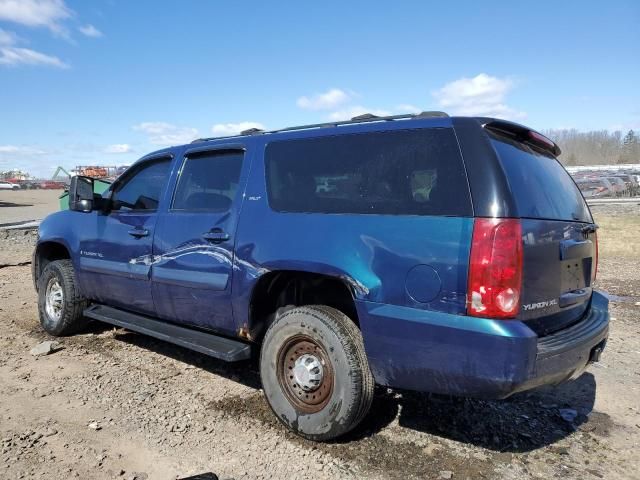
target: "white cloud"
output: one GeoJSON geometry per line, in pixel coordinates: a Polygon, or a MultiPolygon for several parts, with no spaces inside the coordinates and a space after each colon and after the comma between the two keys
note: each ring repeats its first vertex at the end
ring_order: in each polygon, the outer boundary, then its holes
{"type": "Polygon", "coordinates": [[[361,106],[356,105],[337,111],[330,113],[328,117],[330,121],[342,121],[349,120],[354,117],[368,113],[378,116],[387,116],[392,115],[392,112],[382,109],[374,109],[368,108],[361,106]]]}
{"type": "Polygon", "coordinates": [[[351,95],[341,89],[333,88],[324,93],[316,94],[310,97],[304,96],[298,98],[296,103],[298,107],[310,110],[326,110],[335,108],[348,102],[351,100],[351,95]]]}
{"type": "Polygon", "coordinates": [[[68,32],[61,22],[73,16],[73,11],[67,7],[63,0],[0,0],[0,20],[9,21],[31,27],[46,27],[54,33],[63,36],[68,36],[68,32]]]}
{"type": "Polygon", "coordinates": [[[0,66],[4,65],[5,66],[28,65],[35,66],[39,65],[48,66],[59,68],[69,68],[68,64],[64,62],[57,57],[44,54],[30,49],[8,46],[4,47],[0,47],[0,66]]]}
{"type": "Polygon", "coordinates": [[[141,131],[153,135],[162,134],[168,131],[177,128],[169,123],[163,122],[143,122],[133,127],[134,130],[141,131]]]}
{"type": "Polygon", "coordinates": [[[114,154],[121,154],[128,153],[132,152],[132,147],[128,144],[111,144],[113,145],[108,145],[104,150],[105,153],[114,154]]]}
{"type": "Polygon", "coordinates": [[[262,130],[265,130],[265,126],[260,123],[256,122],[245,121],[237,123],[215,124],[211,130],[214,136],[229,136],[236,135],[245,130],[248,130],[254,128],[262,130]]]}
{"type": "Polygon", "coordinates": [[[13,45],[19,42],[19,37],[13,32],[5,30],[1,28],[0,29],[0,46],[5,45],[13,45]]]}
{"type": "Polygon", "coordinates": [[[88,37],[94,38],[98,38],[103,36],[103,33],[94,26],[90,24],[86,24],[88,25],[78,27],[78,30],[84,35],[88,37]]]}
{"type": "Polygon", "coordinates": [[[163,146],[167,146],[183,144],[190,142],[198,137],[198,130],[194,128],[178,126],[164,122],[143,122],[132,127],[134,130],[143,132],[149,135],[149,142],[155,145],[163,146]]]}
{"type": "Polygon", "coordinates": [[[32,174],[42,167],[43,159],[46,159],[48,154],[50,153],[37,146],[23,145],[0,145],[0,170],[6,170],[17,169],[26,171],[32,174]]]}
{"type": "Polygon", "coordinates": [[[13,156],[21,156],[42,155],[47,154],[47,152],[37,147],[29,146],[2,145],[1,145],[0,146],[0,158],[7,158],[13,156]]]}
{"type": "Polygon", "coordinates": [[[514,82],[509,78],[498,78],[482,73],[472,78],[462,78],[446,84],[441,88],[432,92],[433,97],[437,100],[440,107],[452,114],[473,116],[478,115],[514,119],[526,117],[526,113],[516,110],[505,103],[507,94],[514,88],[514,82]]]}

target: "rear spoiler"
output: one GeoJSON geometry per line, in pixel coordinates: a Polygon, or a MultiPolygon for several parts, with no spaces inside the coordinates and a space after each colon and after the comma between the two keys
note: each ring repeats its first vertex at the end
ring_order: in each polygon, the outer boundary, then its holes
{"type": "Polygon", "coordinates": [[[525,126],[504,120],[488,119],[479,119],[482,123],[483,127],[496,133],[506,135],[524,143],[527,143],[552,154],[556,157],[561,154],[561,150],[557,144],[542,134],[525,126]]]}

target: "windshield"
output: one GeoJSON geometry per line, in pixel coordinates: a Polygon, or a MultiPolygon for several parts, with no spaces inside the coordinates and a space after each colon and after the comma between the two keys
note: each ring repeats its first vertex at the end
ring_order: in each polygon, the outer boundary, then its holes
{"type": "Polygon", "coordinates": [[[592,222],[591,215],[581,193],[567,172],[553,156],[543,153],[525,144],[503,136],[488,132],[492,143],[499,157],[513,194],[519,216],[525,218],[562,220],[571,221],[592,222]]]}

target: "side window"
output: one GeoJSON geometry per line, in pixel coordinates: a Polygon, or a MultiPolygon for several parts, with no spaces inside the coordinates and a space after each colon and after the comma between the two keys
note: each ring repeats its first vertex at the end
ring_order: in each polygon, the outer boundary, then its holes
{"type": "Polygon", "coordinates": [[[163,158],[143,164],[140,168],[134,170],[123,179],[122,183],[116,185],[112,198],[112,209],[121,211],[134,210],[156,210],[159,204],[161,194],[168,177],[171,163],[171,158],[163,158]]]}
{"type": "Polygon", "coordinates": [[[223,212],[230,209],[237,191],[244,153],[234,151],[232,152],[204,152],[187,156],[184,161],[174,196],[172,210],[194,210],[218,212],[223,212]]]}
{"type": "Polygon", "coordinates": [[[343,213],[366,214],[470,216],[472,212],[470,195],[462,159],[453,130],[449,128],[425,128],[318,137],[305,139],[273,142],[268,145],[265,153],[269,202],[273,210],[286,212],[343,213]]]}

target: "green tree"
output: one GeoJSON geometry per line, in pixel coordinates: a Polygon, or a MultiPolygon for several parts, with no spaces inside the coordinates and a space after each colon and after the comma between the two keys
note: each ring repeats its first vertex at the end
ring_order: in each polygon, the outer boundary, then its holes
{"type": "Polygon", "coordinates": [[[623,139],[622,150],[621,154],[619,158],[618,163],[624,164],[627,163],[636,163],[640,162],[640,142],[637,134],[633,130],[629,130],[623,139]]]}

